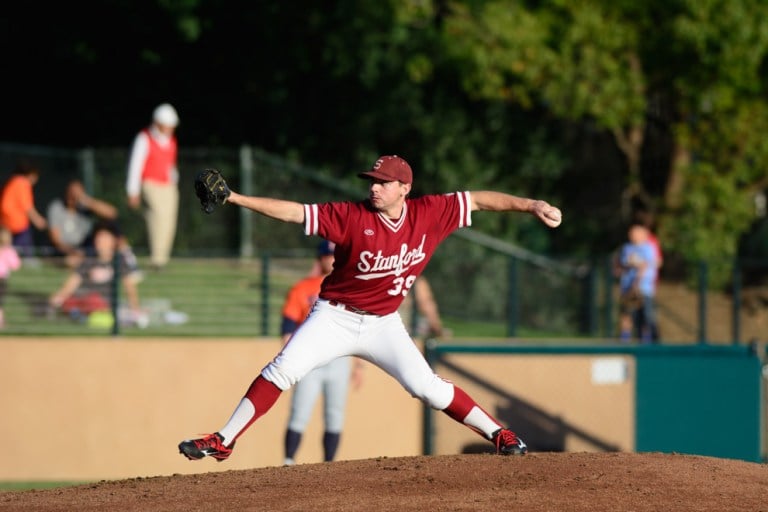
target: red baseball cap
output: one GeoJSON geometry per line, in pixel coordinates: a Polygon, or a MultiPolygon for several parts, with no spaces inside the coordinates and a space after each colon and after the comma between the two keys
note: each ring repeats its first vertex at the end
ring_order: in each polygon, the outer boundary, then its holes
{"type": "Polygon", "coordinates": [[[411,184],[413,180],[412,171],[410,165],[403,159],[396,155],[380,156],[373,165],[371,170],[359,173],[358,176],[361,178],[373,178],[385,181],[399,181],[403,183],[411,184]]]}

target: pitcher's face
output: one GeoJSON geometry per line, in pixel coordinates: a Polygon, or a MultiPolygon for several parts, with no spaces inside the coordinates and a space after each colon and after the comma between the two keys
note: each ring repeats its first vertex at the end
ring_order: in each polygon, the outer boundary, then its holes
{"type": "Polygon", "coordinates": [[[378,210],[384,212],[395,210],[403,204],[407,195],[411,189],[411,185],[402,183],[398,181],[383,181],[371,178],[369,188],[369,198],[373,206],[378,210]]]}

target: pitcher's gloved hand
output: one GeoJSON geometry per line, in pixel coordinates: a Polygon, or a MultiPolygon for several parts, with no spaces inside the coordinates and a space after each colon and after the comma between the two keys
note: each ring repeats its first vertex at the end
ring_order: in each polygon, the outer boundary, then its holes
{"type": "Polygon", "coordinates": [[[201,204],[202,210],[209,214],[212,213],[216,205],[221,205],[225,204],[231,192],[225,180],[219,171],[214,169],[205,169],[196,176],[194,185],[196,194],[201,204]]]}

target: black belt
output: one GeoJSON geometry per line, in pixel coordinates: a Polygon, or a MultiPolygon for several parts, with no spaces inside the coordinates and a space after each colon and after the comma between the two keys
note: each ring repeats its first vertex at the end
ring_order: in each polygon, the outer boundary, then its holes
{"type": "Polygon", "coordinates": [[[334,300],[329,300],[328,303],[332,306],[341,308],[347,311],[362,315],[366,315],[379,316],[374,313],[344,304],[334,300]]]}

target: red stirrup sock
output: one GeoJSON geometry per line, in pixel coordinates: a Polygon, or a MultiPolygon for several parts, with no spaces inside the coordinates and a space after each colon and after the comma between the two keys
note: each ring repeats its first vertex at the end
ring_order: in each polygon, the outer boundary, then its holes
{"type": "Polygon", "coordinates": [[[245,395],[245,398],[248,398],[254,406],[255,409],[254,420],[266,413],[274,404],[280,396],[282,392],[276,385],[259,375],[252,383],[245,395]]]}
{"type": "Polygon", "coordinates": [[[451,418],[467,426],[483,437],[489,438],[487,432],[491,432],[500,427],[498,421],[489,414],[476,403],[469,395],[456,385],[454,385],[454,396],[452,401],[443,411],[451,418]]]}
{"type": "Polygon", "coordinates": [[[446,409],[443,410],[448,416],[457,421],[462,423],[471,410],[476,404],[473,399],[460,388],[454,384],[454,395],[453,399],[446,409]]]}
{"type": "Polygon", "coordinates": [[[267,412],[274,404],[280,396],[282,392],[276,385],[268,381],[260,375],[252,382],[244,397],[253,405],[252,415],[238,432],[232,441],[233,442],[244,432],[250,427],[250,425],[267,412]]]}

